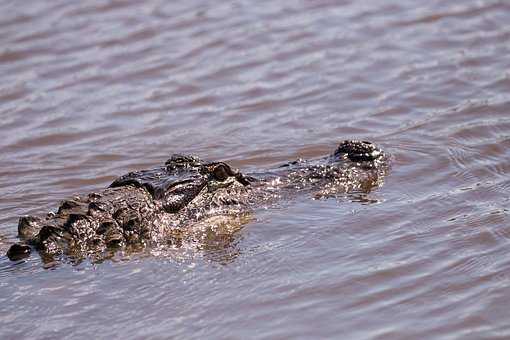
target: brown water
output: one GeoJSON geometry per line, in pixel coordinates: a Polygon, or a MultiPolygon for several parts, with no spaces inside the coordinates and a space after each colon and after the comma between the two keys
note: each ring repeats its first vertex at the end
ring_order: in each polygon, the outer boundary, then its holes
{"type": "Polygon", "coordinates": [[[510,4],[505,0],[421,1],[221,1],[33,1],[3,0],[0,4],[0,252],[15,240],[18,215],[39,214],[55,209],[60,199],[102,188],[127,171],[160,165],[172,152],[192,152],[205,158],[226,160],[246,171],[263,168],[299,157],[315,157],[329,152],[341,138],[361,138],[375,141],[393,156],[392,170],[383,187],[364,197],[312,200],[305,195],[266,210],[262,209],[224,245],[212,250],[179,249],[172,256],[140,255],[94,264],[87,261],[76,266],[63,264],[48,271],[36,255],[17,265],[0,256],[0,338],[67,338],[306,339],[331,338],[360,339],[510,339],[510,194],[510,4]]]}

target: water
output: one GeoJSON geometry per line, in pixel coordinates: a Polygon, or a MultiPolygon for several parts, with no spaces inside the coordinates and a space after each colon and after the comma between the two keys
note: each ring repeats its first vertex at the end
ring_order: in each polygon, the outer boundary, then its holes
{"type": "Polygon", "coordinates": [[[507,306],[510,302],[510,194],[510,47],[510,5],[503,0],[427,1],[204,1],[24,1],[4,0],[0,5],[0,243],[2,254],[16,238],[17,217],[26,214],[41,214],[56,208],[60,199],[106,187],[115,177],[128,171],[160,165],[172,152],[190,152],[208,159],[226,161],[246,171],[261,169],[300,157],[315,157],[328,153],[343,138],[364,138],[375,142],[392,155],[392,168],[382,187],[363,197],[314,200],[304,195],[259,212],[239,230],[214,249],[182,249],[171,254],[140,254],[96,264],[62,265],[46,270],[36,255],[17,265],[0,256],[0,331],[2,339],[27,338],[76,338],[299,339],[322,338],[378,339],[502,339],[510,337],[507,306]]]}

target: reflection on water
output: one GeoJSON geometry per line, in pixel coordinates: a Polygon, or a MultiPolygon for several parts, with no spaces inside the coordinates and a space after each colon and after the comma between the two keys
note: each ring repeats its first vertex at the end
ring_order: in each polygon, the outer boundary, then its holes
{"type": "Polygon", "coordinates": [[[392,155],[392,169],[382,188],[329,197],[302,195],[256,212],[250,221],[233,233],[201,233],[209,239],[198,249],[196,244],[130,253],[114,253],[108,262],[85,261],[43,269],[37,255],[17,264],[0,257],[1,338],[52,337],[199,338],[333,338],[344,333],[349,339],[506,338],[510,336],[506,314],[509,299],[509,265],[510,113],[509,4],[499,0],[362,2],[356,1],[260,1],[186,2],[144,1],[31,2],[22,7],[14,0],[0,2],[0,164],[0,249],[3,254],[16,238],[17,217],[26,214],[44,214],[65,198],[103,188],[117,176],[132,170],[155,167],[174,152],[193,153],[210,160],[225,160],[248,172],[269,168],[297,158],[312,158],[327,154],[340,139],[353,138],[373,140],[392,155]]]}

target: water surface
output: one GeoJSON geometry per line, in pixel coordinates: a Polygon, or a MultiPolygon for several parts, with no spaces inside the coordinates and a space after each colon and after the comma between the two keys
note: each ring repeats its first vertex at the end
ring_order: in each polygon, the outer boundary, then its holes
{"type": "Polygon", "coordinates": [[[392,155],[392,168],[382,187],[364,196],[347,195],[334,199],[312,200],[306,194],[259,212],[224,244],[214,249],[186,248],[160,254],[142,253],[99,263],[63,264],[46,270],[36,255],[17,265],[0,256],[0,331],[2,339],[70,337],[74,338],[299,339],[322,338],[379,339],[509,339],[508,306],[510,302],[510,176],[510,5],[503,0],[427,1],[219,1],[25,1],[5,0],[0,5],[0,253],[16,240],[17,217],[26,214],[43,214],[57,207],[59,200],[105,187],[119,174],[161,164],[173,152],[190,152],[207,159],[227,161],[246,171],[261,169],[300,157],[316,157],[329,153],[342,138],[371,139],[392,155]]]}

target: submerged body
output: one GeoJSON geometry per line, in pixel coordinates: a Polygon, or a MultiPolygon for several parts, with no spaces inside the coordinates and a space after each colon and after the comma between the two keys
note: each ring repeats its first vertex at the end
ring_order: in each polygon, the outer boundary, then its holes
{"type": "Polygon", "coordinates": [[[250,212],[256,206],[304,191],[310,191],[314,197],[323,197],[356,190],[367,192],[381,183],[387,167],[385,154],[372,143],[357,141],[343,141],[332,155],[316,160],[291,162],[273,170],[248,176],[241,173],[222,162],[204,162],[193,156],[174,155],[162,167],[130,173],[120,177],[104,190],[64,201],[56,213],[50,213],[45,217],[24,216],[20,218],[18,228],[19,236],[23,242],[11,246],[7,254],[12,261],[28,256],[34,247],[44,259],[53,258],[56,254],[80,258],[99,254],[106,250],[126,246],[144,246],[158,244],[177,244],[189,235],[193,225],[201,223],[214,223],[212,219],[220,217],[236,218],[250,212]]]}

